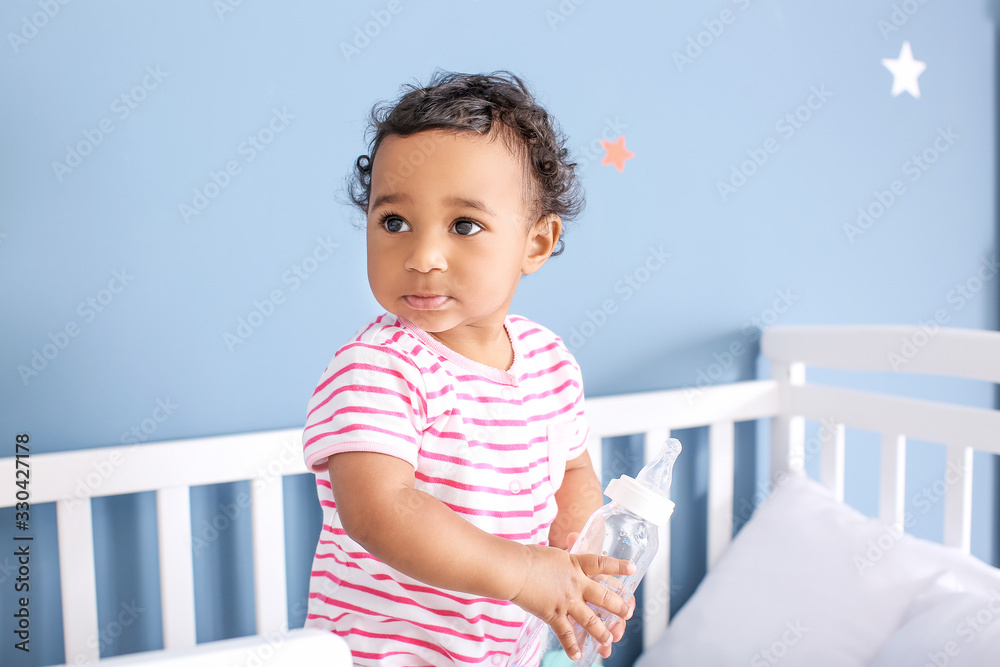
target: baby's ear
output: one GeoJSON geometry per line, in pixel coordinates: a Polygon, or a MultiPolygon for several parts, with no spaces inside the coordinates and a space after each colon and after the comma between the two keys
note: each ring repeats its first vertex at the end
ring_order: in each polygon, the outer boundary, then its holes
{"type": "Polygon", "coordinates": [[[560,216],[556,214],[548,214],[538,219],[529,230],[526,245],[524,261],[522,267],[522,274],[529,274],[538,270],[545,262],[553,252],[559,240],[562,228],[562,224],[560,216]]]}

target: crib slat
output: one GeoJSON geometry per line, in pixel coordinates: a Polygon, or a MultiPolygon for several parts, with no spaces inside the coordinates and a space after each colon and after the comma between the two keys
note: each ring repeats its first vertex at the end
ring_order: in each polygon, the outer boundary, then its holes
{"type": "Polygon", "coordinates": [[[189,648],[195,646],[196,638],[190,497],[189,487],[183,486],[157,490],[157,520],[159,547],[159,560],[163,635],[164,649],[189,648]]]}
{"type": "Polygon", "coordinates": [[[902,435],[883,433],[881,448],[880,515],[881,521],[901,527],[904,525],[905,500],[906,437],[902,435]]]}
{"type": "Polygon", "coordinates": [[[821,464],[820,479],[822,484],[831,490],[837,500],[843,502],[844,498],[845,474],[845,426],[837,423],[834,428],[833,438],[822,443],[821,454],[821,464]]]}
{"type": "Polygon", "coordinates": [[[709,454],[708,519],[708,568],[711,569],[728,546],[732,537],[733,502],[734,490],[734,422],[719,422],[709,426],[709,454]]]}
{"type": "Polygon", "coordinates": [[[63,617],[64,650],[67,664],[88,664],[99,661],[99,643],[92,640],[98,636],[96,581],[91,503],[89,498],[79,499],[68,498],[57,502],[57,522],[63,617]]]}
{"type": "Polygon", "coordinates": [[[945,511],[944,544],[956,547],[968,554],[971,548],[971,516],[972,482],[973,448],[966,446],[953,446],[947,446],[947,466],[944,476],[946,486],[945,511]]]}
{"type": "Polygon", "coordinates": [[[777,381],[779,390],[779,415],[772,418],[771,455],[771,480],[778,479],[789,470],[801,470],[804,464],[805,450],[805,422],[803,416],[793,414],[791,410],[792,396],[792,388],[804,384],[806,375],[804,363],[772,362],[771,369],[772,376],[777,381]]]}
{"type": "Polygon", "coordinates": [[[648,649],[659,640],[666,630],[670,619],[670,523],[659,529],[659,547],[658,552],[641,584],[643,588],[643,607],[640,614],[637,609],[633,618],[641,617],[644,649],[648,649]]]}
{"type": "MultiPolygon", "coordinates": [[[[670,523],[658,529],[659,547],[643,580],[644,601],[642,610],[644,647],[649,648],[665,631],[669,621],[670,596],[670,523]]],[[[665,429],[647,431],[644,435],[644,453],[643,464],[655,458],[670,435],[670,431],[665,429]]]]}
{"type": "Polygon", "coordinates": [[[285,570],[285,537],[283,511],[282,477],[256,478],[251,483],[253,562],[256,620],[256,632],[262,634],[286,631],[288,626],[285,570]]]}

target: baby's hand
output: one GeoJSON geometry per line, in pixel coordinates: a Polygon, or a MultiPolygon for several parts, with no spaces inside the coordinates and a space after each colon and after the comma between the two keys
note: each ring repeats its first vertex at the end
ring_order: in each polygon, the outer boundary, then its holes
{"type": "MultiPolygon", "coordinates": [[[[607,626],[611,631],[613,636],[612,641],[614,644],[622,640],[626,630],[626,622],[633,615],[636,604],[635,597],[631,595],[628,601],[629,612],[625,617],[613,616],[607,626]]],[[[567,551],[572,549],[579,535],[576,531],[568,534],[567,539],[567,551]]],[[[612,651],[611,646],[606,644],[602,644],[599,649],[599,653],[602,658],[609,658],[612,651]]],[[[606,575],[598,576],[597,581],[608,580],[609,585],[614,586],[618,582],[613,577],[606,575]]]]}
{"type": "Polygon", "coordinates": [[[581,658],[580,649],[572,621],[576,622],[602,645],[602,653],[609,650],[614,636],[588,605],[592,604],[623,618],[630,616],[630,606],[609,588],[589,578],[596,575],[629,575],[634,573],[634,563],[595,554],[571,554],[558,548],[536,545],[528,545],[531,561],[520,590],[511,601],[551,626],[568,656],[574,660],[581,658]]]}

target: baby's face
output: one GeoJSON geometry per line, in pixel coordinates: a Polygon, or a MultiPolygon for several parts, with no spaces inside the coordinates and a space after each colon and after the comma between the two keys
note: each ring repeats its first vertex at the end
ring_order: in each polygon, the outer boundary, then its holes
{"type": "Polygon", "coordinates": [[[383,309],[409,320],[429,333],[470,332],[466,327],[501,327],[522,274],[532,272],[542,264],[532,257],[535,233],[524,204],[523,167],[502,143],[469,133],[455,134],[432,129],[406,137],[390,135],[381,142],[373,164],[367,231],[368,278],[374,295],[383,309]]]}

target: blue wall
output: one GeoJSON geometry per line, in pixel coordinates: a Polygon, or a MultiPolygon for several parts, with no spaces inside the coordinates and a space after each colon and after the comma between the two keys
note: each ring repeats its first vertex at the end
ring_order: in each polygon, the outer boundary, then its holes
{"type": "MultiPolygon", "coordinates": [[[[242,1],[146,3],[8,0],[1,10],[0,82],[7,102],[0,109],[0,303],[5,314],[0,359],[0,431],[11,456],[15,433],[29,432],[35,453],[302,425],[314,383],[337,347],[378,310],[365,280],[364,239],[339,187],[357,155],[365,153],[364,118],[374,101],[395,98],[402,82],[425,82],[436,67],[469,73],[509,69],[524,77],[559,121],[582,168],[589,208],[566,236],[566,253],[523,282],[513,310],[550,326],[575,348],[589,395],[667,388],[756,377],[756,323],[920,323],[944,308],[953,327],[998,328],[997,274],[960,300],[952,292],[997,253],[994,28],[983,0],[798,3],[769,0],[704,0],[688,3],[473,1],[335,3],[242,1]],[[881,59],[898,58],[905,40],[927,68],[918,78],[920,95],[892,95],[893,77],[881,59]],[[621,171],[604,164],[600,141],[623,136],[633,156],[621,171]],[[844,231],[862,208],[878,213],[879,198],[887,205],[860,234],[844,231]],[[713,365],[735,341],[746,350],[718,373],[713,365]],[[642,268],[655,251],[671,255],[657,271],[642,268]],[[925,153],[935,162],[915,171],[911,156],[925,153]]],[[[95,501],[95,534],[112,545],[99,551],[101,645],[105,656],[161,646],[152,495],[95,501]],[[136,620],[118,633],[112,623],[126,607],[136,620]]],[[[200,641],[253,632],[252,612],[222,616],[223,602],[248,610],[249,564],[237,555],[250,544],[243,484],[194,491],[193,522],[204,543],[195,553],[200,641]]],[[[33,516],[38,556],[33,569],[33,645],[27,657],[10,648],[11,564],[0,556],[0,663],[44,666],[63,660],[53,507],[38,507],[33,516]]],[[[287,482],[291,623],[301,625],[305,580],[319,519],[309,477],[287,482]]],[[[848,501],[871,514],[877,464],[862,433],[849,444],[848,501]]],[[[887,378],[871,381],[975,405],[991,405],[991,387],[887,378]]],[[[918,488],[939,476],[940,447],[918,444],[910,450],[910,484],[918,488]]],[[[994,481],[977,470],[977,527],[996,523],[994,481]]],[[[678,507],[703,512],[705,484],[692,478],[678,507]]],[[[984,559],[996,558],[997,536],[989,532],[973,549],[984,559]]],[[[0,541],[10,546],[13,516],[0,511],[0,541]]],[[[748,496],[757,482],[751,465],[739,482],[748,496]]],[[[926,514],[917,531],[934,538],[934,513],[926,514]]],[[[697,470],[699,434],[691,434],[690,470],[697,470]]],[[[752,449],[761,434],[741,428],[741,439],[752,449]]],[[[686,598],[698,579],[678,582],[686,598]]],[[[691,544],[699,532],[675,526],[691,544]]]]}

